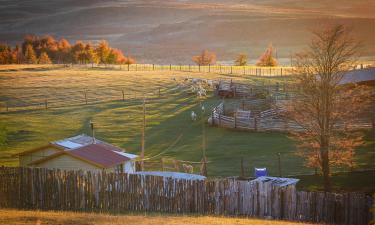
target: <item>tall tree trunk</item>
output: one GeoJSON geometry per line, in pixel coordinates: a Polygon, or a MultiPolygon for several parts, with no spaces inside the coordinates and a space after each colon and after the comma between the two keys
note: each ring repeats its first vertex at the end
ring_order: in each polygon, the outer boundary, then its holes
{"type": "Polygon", "coordinates": [[[324,190],[327,192],[331,191],[330,172],[329,161],[329,157],[328,142],[326,138],[324,137],[323,136],[320,150],[321,158],[322,169],[324,182],[324,190]]]}

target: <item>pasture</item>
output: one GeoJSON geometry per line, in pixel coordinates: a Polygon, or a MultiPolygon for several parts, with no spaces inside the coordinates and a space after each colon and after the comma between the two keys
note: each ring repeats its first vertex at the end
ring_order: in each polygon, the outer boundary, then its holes
{"type": "Polygon", "coordinates": [[[255,225],[287,225],[308,224],[310,223],[302,223],[282,221],[253,219],[245,218],[231,218],[207,216],[202,216],[186,215],[182,216],[159,214],[154,213],[144,214],[113,215],[109,214],[68,212],[46,211],[30,211],[7,209],[2,209],[0,212],[0,224],[33,224],[43,224],[47,225],[52,224],[93,225],[99,224],[103,225],[126,224],[137,224],[141,225],[162,224],[168,225],[185,224],[203,225],[207,224],[220,225],[229,224],[244,225],[248,224],[255,225]]]}
{"type": "MultiPolygon", "coordinates": [[[[96,137],[123,148],[132,153],[140,154],[142,119],[142,98],[146,96],[147,121],[146,136],[146,158],[158,163],[162,157],[199,162],[202,157],[202,124],[198,98],[177,87],[178,83],[186,78],[226,79],[263,85],[278,82],[290,82],[291,78],[279,77],[268,78],[248,76],[190,72],[162,71],[126,71],[113,69],[67,68],[48,66],[33,67],[21,66],[5,66],[0,68],[0,121],[7,138],[6,144],[0,147],[0,165],[17,166],[17,158],[12,154],[37,146],[45,144],[49,141],[60,139],[82,133],[90,134],[89,121],[92,120],[95,124],[96,137]],[[192,110],[198,113],[198,121],[192,122],[190,116],[192,110]]],[[[239,176],[241,157],[245,163],[246,175],[251,175],[252,167],[267,167],[271,175],[278,176],[277,153],[281,152],[282,175],[311,174],[313,170],[303,167],[303,160],[294,154],[294,143],[283,133],[254,133],[229,130],[206,125],[206,133],[208,165],[208,176],[239,176]]],[[[375,147],[374,131],[366,133],[367,145],[358,150],[357,159],[359,169],[375,169],[375,147]]],[[[208,117],[212,107],[221,102],[211,93],[202,101],[206,108],[204,119],[208,117]]]]}

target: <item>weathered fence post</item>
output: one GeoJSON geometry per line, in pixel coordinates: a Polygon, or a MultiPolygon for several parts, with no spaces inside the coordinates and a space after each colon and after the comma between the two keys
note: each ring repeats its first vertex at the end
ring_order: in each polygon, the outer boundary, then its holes
{"type": "Polygon", "coordinates": [[[188,65],[189,71],[190,73],[191,71],[191,65],[190,64],[188,65]]]}
{"type": "Polygon", "coordinates": [[[155,70],[155,66],[156,65],[152,64],[152,69],[155,70]]]}
{"type": "Polygon", "coordinates": [[[161,95],[161,88],[159,86],[158,91],[159,98],[161,95]]]}
{"type": "Polygon", "coordinates": [[[47,111],[48,107],[48,101],[49,100],[45,99],[45,108],[47,111]]]}
{"type": "Polygon", "coordinates": [[[208,72],[210,72],[210,63],[208,66],[209,71],[208,69],[208,72]]]}
{"type": "Polygon", "coordinates": [[[245,75],[245,66],[243,66],[243,75],[245,75]]]}
{"type": "Polygon", "coordinates": [[[278,159],[278,167],[279,177],[282,177],[281,168],[281,154],[279,153],[277,153],[278,159]]]}
{"type": "Polygon", "coordinates": [[[233,74],[233,70],[231,65],[230,70],[231,68],[231,74],[233,74]]]}
{"type": "Polygon", "coordinates": [[[127,70],[130,71],[130,64],[127,64],[127,70]]]}
{"type": "Polygon", "coordinates": [[[87,91],[85,89],[84,93],[85,101],[86,106],[87,104],[87,91]]]}
{"type": "Polygon", "coordinates": [[[254,117],[254,130],[257,131],[258,130],[257,123],[257,117],[254,117]]]}
{"type": "Polygon", "coordinates": [[[125,97],[124,90],[122,90],[122,100],[125,101],[125,97]]]}
{"type": "Polygon", "coordinates": [[[161,170],[164,171],[164,161],[162,157],[161,160],[161,170]]]}
{"type": "Polygon", "coordinates": [[[234,128],[237,128],[237,114],[235,111],[234,116],[234,128]]]}
{"type": "Polygon", "coordinates": [[[198,66],[199,72],[201,72],[200,66],[201,67],[199,63],[198,66]]]}
{"type": "Polygon", "coordinates": [[[281,76],[283,76],[283,69],[282,67],[280,72],[281,76]]]}
{"type": "Polygon", "coordinates": [[[170,63],[170,72],[172,69],[172,67],[170,63]]]}

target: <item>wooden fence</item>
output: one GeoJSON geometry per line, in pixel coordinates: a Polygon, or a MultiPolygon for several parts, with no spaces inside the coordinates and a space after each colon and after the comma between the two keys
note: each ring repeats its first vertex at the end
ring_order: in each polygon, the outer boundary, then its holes
{"type": "Polygon", "coordinates": [[[114,212],[139,211],[177,213],[186,213],[247,216],[273,219],[336,224],[353,224],[357,225],[366,224],[371,218],[370,209],[373,202],[372,198],[361,193],[330,193],[297,191],[294,186],[290,186],[281,188],[268,183],[232,180],[209,180],[203,181],[175,179],[151,176],[124,174],[50,170],[38,168],[20,168],[0,167],[0,207],[27,209],[90,211],[114,212]]]}
{"type": "Polygon", "coordinates": [[[294,71],[294,67],[284,66],[270,67],[248,66],[241,66],[219,65],[209,65],[205,66],[193,65],[176,65],[168,64],[170,65],[147,64],[142,64],[120,65],[97,65],[87,64],[85,65],[74,65],[74,67],[83,67],[104,68],[108,68],[129,71],[173,71],[196,72],[214,73],[225,74],[243,75],[256,76],[265,76],[269,77],[274,76],[286,76],[293,75],[294,71]]]}
{"type": "MultiPolygon", "coordinates": [[[[220,103],[218,106],[214,107],[211,113],[211,124],[215,126],[226,128],[246,130],[255,131],[263,131],[288,132],[292,131],[295,132],[299,132],[305,130],[301,126],[292,121],[288,121],[280,116],[277,110],[271,109],[260,111],[255,110],[251,112],[249,117],[238,117],[236,112],[231,115],[227,115],[225,108],[227,108],[224,103],[220,103]]],[[[357,118],[350,126],[346,126],[341,123],[337,123],[335,127],[337,129],[344,129],[359,130],[374,129],[375,125],[374,121],[368,118],[357,118]]],[[[265,100],[261,100],[256,100],[246,101],[246,104],[265,104],[265,100]]],[[[242,108],[238,106],[243,104],[243,102],[234,107],[242,108]]],[[[228,106],[233,108],[233,103],[228,106]]]]}

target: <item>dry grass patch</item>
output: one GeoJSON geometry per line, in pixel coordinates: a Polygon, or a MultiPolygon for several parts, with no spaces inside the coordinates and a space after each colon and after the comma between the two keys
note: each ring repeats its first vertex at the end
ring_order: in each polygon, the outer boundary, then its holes
{"type": "Polygon", "coordinates": [[[172,216],[168,215],[164,216],[159,214],[151,215],[114,215],[94,213],[55,212],[37,211],[4,210],[4,209],[0,211],[0,224],[15,224],[19,225],[24,224],[35,224],[42,225],[51,224],[88,225],[94,225],[99,224],[103,225],[126,224],[151,225],[157,224],[170,225],[184,224],[205,225],[210,224],[219,225],[230,224],[243,225],[247,224],[256,225],[286,225],[303,224],[301,223],[255,219],[239,218],[213,217],[209,216],[172,216]]]}

